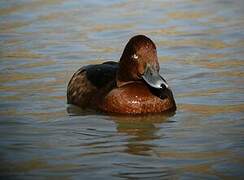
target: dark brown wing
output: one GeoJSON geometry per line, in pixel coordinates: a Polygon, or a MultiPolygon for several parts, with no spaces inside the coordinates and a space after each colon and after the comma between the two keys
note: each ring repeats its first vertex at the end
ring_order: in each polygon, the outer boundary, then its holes
{"type": "Polygon", "coordinates": [[[110,82],[115,80],[116,74],[118,67],[118,63],[114,62],[107,62],[102,64],[92,65],[85,66],[79,69],[73,76],[70,81],[68,85],[67,92],[67,100],[69,104],[73,104],[84,108],[88,106],[91,102],[91,100],[98,92],[100,90],[104,87],[110,82]]]}
{"type": "Polygon", "coordinates": [[[90,65],[86,67],[86,74],[87,78],[92,84],[98,88],[100,88],[105,87],[107,83],[112,82],[110,81],[115,80],[116,73],[118,68],[118,63],[114,62],[107,62],[102,64],[96,65],[90,65]]]}

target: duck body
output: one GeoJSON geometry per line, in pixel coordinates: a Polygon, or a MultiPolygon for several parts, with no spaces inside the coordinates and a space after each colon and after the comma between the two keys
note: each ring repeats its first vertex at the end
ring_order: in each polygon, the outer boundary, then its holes
{"type": "Polygon", "coordinates": [[[166,82],[159,74],[159,66],[155,52],[156,48],[154,44],[150,39],[143,35],[139,35],[132,38],[127,44],[119,62],[114,62],[110,61],[100,64],[85,66],[81,68],[74,74],[69,82],[67,89],[67,100],[68,104],[73,104],[82,108],[90,108],[103,111],[104,112],[126,114],[158,113],[168,111],[176,111],[176,106],[171,89],[168,86],[166,82]]]}

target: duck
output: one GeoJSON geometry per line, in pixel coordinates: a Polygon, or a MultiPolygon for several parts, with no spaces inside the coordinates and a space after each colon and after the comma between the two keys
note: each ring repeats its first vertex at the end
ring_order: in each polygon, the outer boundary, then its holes
{"type": "Polygon", "coordinates": [[[159,73],[160,68],[158,60],[156,46],[151,39],[144,35],[136,35],[129,40],[124,49],[119,62],[111,61],[104,62],[100,64],[87,65],[82,67],[76,71],[69,81],[67,88],[67,103],[77,106],[83,109],[88,108],[108,113],[129,114],[137,114],[160,113],[172,111],[176,111],[176,105],[171,88],[163,77],[159,73]]]}

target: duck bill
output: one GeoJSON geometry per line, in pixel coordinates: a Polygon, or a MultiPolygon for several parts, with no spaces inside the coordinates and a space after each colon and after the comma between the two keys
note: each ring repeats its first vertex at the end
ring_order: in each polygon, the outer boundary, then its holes
{"type": "Polygon", "coordinates": [[[169,88],[169,87],[165,80],[161,77],[159,73],[156,69],[149,65],[147,65],[145,69],[145,71],[143,75],[142,76],[143,80],[150,86],[157,89],[162,89],[169,88]]]}

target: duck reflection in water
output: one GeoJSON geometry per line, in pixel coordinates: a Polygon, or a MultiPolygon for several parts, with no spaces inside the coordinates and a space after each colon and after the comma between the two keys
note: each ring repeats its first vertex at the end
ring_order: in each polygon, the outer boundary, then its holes
{"type": "Polygon", "coordinates": [[[139,155],[143,155],[145,156],[150,155],[150,151],[153,149],[154,145],[146,143],[148,142],[146,141],[150,141],[162,138],[162,135],[158,136],[157,133],[160,128],[156,125],[163,123],[165,123],[169,121],[169,117],[174,115],[174,113],[170,112],[172,113],[168,113],[163,116],[158,114],[159,115],[152,115],[124,116],[112,116],[112,118],[116,123],[118,132],[127,134],[129,138],[126,147],[125,152],[129,154],[139,155]]]}

